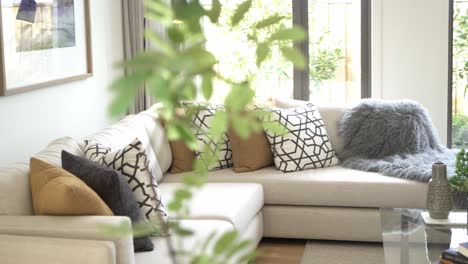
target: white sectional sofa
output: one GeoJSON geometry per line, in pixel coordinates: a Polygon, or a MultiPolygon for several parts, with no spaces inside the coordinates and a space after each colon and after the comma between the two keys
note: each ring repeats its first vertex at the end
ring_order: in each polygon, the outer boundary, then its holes
{"type": "MultiPolygon", "coordinates": [[[[207,183],[191,202],[191,216],[185,219],[175,219],[196,232],[194,237],[183,242],[189,247],[215,231],[220,232],[236,229],[245,239],[251,239],[256,246],[263,237],[364,241],[381,241],[379,207],[392,207],[425,208],[426,184],[384,176],[380,174],[347,169],[339,166],[329,168],[310,170],[285,174],[271,167],[252,172],[239,174],[227,169],[211,172],[207,183]]],[[[29,161],[0,168],[0,263],[112,263],[125,264],[170,263],[166,239],[154,237],[155,251],[133,254],[132,237],[113,237],[102,232],[97,226],[104,224],[116,224],[130,219],[124,217],[84,216],[33,216],[29,183],[29,161]]],[[[121,148],[137,137],[154,153],[151,158],[158,162],[163,172],[167,171],[171,163],[171,151],[162,127],[151,109],[136,115],[128,116],[111,126],[87,137],[113,148],[121,148]]],[[[62,138],[54,141],[35,157],[59,166],[61,149],[76,155],[83,155],[79,146],[82,140],[76,141],[70,138],[62,138]]],[[[343,108],[329,107],[319,107],[333,146],[338,154],[343,148],[335,125],[343,113],[343,108]]],[[[168,202],[182,179],[182,175],[166,173],[160,184],[163,201],[168,202]]],[[[298,101],[278,101],[277,106],[285,108],[297,106],[298,101]]]]}

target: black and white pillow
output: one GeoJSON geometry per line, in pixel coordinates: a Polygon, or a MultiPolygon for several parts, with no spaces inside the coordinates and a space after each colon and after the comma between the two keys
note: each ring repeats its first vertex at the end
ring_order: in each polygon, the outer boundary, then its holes
{"type": "Polygon", "coordinates": [[[273,152],[275,165],[280,170],[284,172],[290,172],[303,170],[307,169],[327,167],[337,165],[339,161],[328,137],[325,126],[320,114],[315,106],[311,103],[294,109],[262,108],[271,111],[270,121],[278,122],[287,129],[287,133],[283,135],[277,135],[271,131],[267,130],[265,131],[273,152]]]}
{"type": "Polygon", "coordinates": [[[162,216],[164,220],[167,218],[167,213],[162,202],[157,180],[157,173],[162,173],[155,168],[150,167],[147,155],[140,140],[136,139],[122,149],[113,152],[111,149],[93,141],[85,140],[84,151],[86,158],[116,170],[122,173],[127,179],[127,182],[132,190],[142,212],[145,217],[151,220],[159,220],[162,216]]]}
{"type": "MultiPolygon", "coordinates": [[[[210,136],[209,131],[211,128],[211,123],[217,111],[223,110],[223,106],[209,105],[204,105],[192,103],[184,103],[184,106],[188,109],[190,109],[194,112],[192,120],[193,124],[193,131],[195,135],[199,142],[199,150],[195,153],[198,159],[203,153],[203,150],[206,145],[208,145],[213,154],[216,150],[216,141],[210,136]]],[[[232,154],[232,150],[229,138],[225,132],[221,142],[218,142],[218,159],[216,164],[210,169],[213,170],[228,168],[233,166],[232,154]]]]}

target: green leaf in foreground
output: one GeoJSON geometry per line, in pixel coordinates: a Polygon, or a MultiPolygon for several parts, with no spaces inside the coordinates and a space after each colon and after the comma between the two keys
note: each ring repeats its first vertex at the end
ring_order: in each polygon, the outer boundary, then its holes
{"type": "Polygon", "coordinates": [[[246,139],[249,137],[251,130],[251,126],[250,128],[251,121],[246,117],[240,115],[238,116],[233,116],[232,119],[232,126],[234,130],[238,136],[244,139],[246,139]]]}
{"type": "Polygon", "coordinates": [[[217,60],[214,55],[203,47],[199,46],[195,46],[188,49],[182,52],[178,57],[173,59],[169,66],[172,71],[186,71],[191,73],[195,73],[210,69],[213,65],[217,63],[217,60]]]}
{"type": "Polygon", "coordinates": [[[233,15],[231,18],[231,24],[232,26],[236,26],[244,17],[245,15],[249,10],[252,5],[252,0],[246,0],[238,6],[233,15]]]}
{"type": "Polygon", "coordinates": [[[202,76],[202,80],[201,87],[202,93],[205,99],[209,100],[211,97],[213,93],[213,76],[211,73],[207,73],[203,75],[202,76]]]}
{"type": "Polygon", "coordinates": [[[268,44],[266,43],[259,43],[256,50],[256,63],[257,67],[260,67],[261,63],[267,58],[270,52],[270,48],[268,44]]]}
{"type": "Polygon", "coordinates": [[[231,231],[224,233],[218,240],[213,249],[215,254],[220,254],[228,248],[230,248],[234,243],[238,236],[238,233],[235,231],[231,231]]]}
{"type": "Polygon", "coordinates": [[[221,10],[222,6],[219,0],[212,0],[212,6],[211,10],[207,12],[207,16],[209,17],[211,22],[213,23],[217,23],[221,13],[221,10]]]}
{"type": "Polygon", "coordinates": [[[290,40],[295,42],[298,41],[303,41],[306,37],[306,33],[302,28],[296,27],[292,27],[294,28],[281,29],[276,32],[271,36],[270,40],[290,40]]]}
{"type": "Polygon", "coordinates": [[[251,103],[255,95],[255,91],[253,90],[245,84],[237,84],[232,87],[230,92],[226,98],[225,101],[225,105],[226,109],[236,112],[243,110],[247,107],[249,103],[251,103]]]}
{"type": "Polygon", "coordinates": [[[262,20],[258,22],[255,26],[256,29],[260,29],[268,27],[278,23],[279,22],[285,18],[284,16],[280,16],[279,14],[275,14],[262,20]]]}
{"type": "Polygon", "coordinates": [[[158,35],[153,31],[149,29],[145,29],[145,36],[147,40],[149,40],[153,47],[160,50],[164,53],[169,55],[174,53],[174,49],[173,48],[168,42],[164,40],[158,35]]]}
{"type": "Polygon", "coordinates": [[[226,253],[226,257],[229,258],[233,256],[237,253],[244,250],[253,244],[253,242],[248,240],[245,240],[238,243],[238,244],[234,246],[226,253]]]}
{"type": "Polygon", "coordinates": [[[281,47],[281,51],[284,57],[292,62],[297,68],[301,69],[305,69],[306,65],[306,61],[302,53],[297,49],[289,47],[281,47]]]}
{"type": "Polygon", "coordinates": [[[219,138],[224,134],[227,129],[228,123],[227,117],[227,113],[224,111],[217,111],[211,122],[211,129],[210,131],[213,138],[219,138]]]}

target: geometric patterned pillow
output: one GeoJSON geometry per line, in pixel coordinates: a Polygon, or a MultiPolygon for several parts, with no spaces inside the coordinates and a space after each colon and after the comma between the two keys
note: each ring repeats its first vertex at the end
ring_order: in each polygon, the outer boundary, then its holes
{"type": "Polygon", "coordinates": [[[339,161],[328,137],[325,126],[320,114],[317,109],[313,104],[309,103],[304,106],[292,109],[262,108],[271,112],[269,121],[278,122],[286,128],[287,133],[283,135],[277,135],[271,131],[267,130],[265,131],[273,152],[275,166],[280,170],[284,172],[290,172],[316,168],[322,168],[337,165],[339,161]]]}
{"type": "MultiPolygon", "coordinates": [[[[194,134],[198,140],[199,144],[199,150],[195,154],[198,159],[203,153],[204,147],[208,145],[213,154],[216,150],[216,142],[210,137],[209,132],[211,127],[211,123],[217,111],[222,110],[224,106],[210,105],[203,105],[186,102],[182,104],[187,110],[191,109],[194,113],[192,120],[192,129],[194,134]]],[[[229,138],[226,132],[218,144],[218,156],[217,162],[209,169],[214,170],[228,168],[233,166],[232,151],[229,138]]]]}
{"type": "Polygon", "coordinates": [[[163,221],[167,219],[167,213],[162,202],[158,184],[156,178],[158,171],[154,168],[149,168],[149,161],[142,144],[140,140],[136,139],[122,149],[115,151],[98,143],[89,140],[85,140],[85,145],[83,150],[85,157],[93,161],[118,171],[124,175],[138,203],[143,215],[149,220],[157,221],[162,217],[163,221]]]}

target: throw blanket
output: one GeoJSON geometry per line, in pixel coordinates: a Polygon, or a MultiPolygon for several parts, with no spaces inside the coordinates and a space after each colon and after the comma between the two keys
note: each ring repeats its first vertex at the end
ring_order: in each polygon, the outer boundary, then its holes
{"type": "Polygon", "coordinates": [[[441,144],[430,118],[426,109],[417,103],[409,100],[397,101],[386,101],[371,99],[365,99],[357,106],[346,111],[338,126],[339,133],[342,137],[344,142],[344,152],[339,156],[344,167],[366,171],[379,172],[385,175],[426,182],[431,178],[433,163],[439,161],[447,164],[449,178],[454,175],[455,159],[455,153],[441,144]]]}

